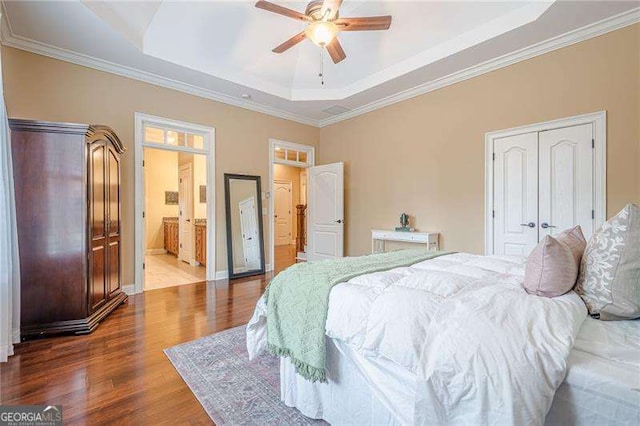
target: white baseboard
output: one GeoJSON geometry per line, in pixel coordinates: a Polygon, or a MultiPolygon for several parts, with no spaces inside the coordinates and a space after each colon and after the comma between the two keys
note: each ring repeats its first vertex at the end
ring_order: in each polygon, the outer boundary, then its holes
{"type": "Polygon", "coordinates": [[[145,252],[146,255],[158,255],[165,254],[168,252],[164,249],[147,249],[145,252]]]}
{"type": "MultiPolygon", "coordinates": [[[[223,270],[219,271],[216,271],[215,276],[215,280],[221,280],[228,279],[229,275],[227,270],[223,270]]],[[[266,264],[265,267],[265,272],[268,272],[273,271],[273,265],[271,264],[266,264]]]]}
{"type": "Polygon", "coordinates": [[[132,295],[136,294],[135,289],[135,285],[133,284],[128,285],[122,286],[122,291],[128,295],[132,295]]]}
{"type": "Polygon", "coordinates": [[[221,271],[216,271],[215,276],[215,280],[223,280],[228,278],[228,270],[223,270],[221,271]]]}

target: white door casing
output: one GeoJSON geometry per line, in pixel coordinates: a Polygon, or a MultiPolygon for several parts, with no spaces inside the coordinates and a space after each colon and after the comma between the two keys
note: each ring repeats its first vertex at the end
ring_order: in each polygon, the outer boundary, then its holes
{"type": "Polygon", "coordinates": [[[292,236],[292,211],[293,207],[292,196],[292,183],[287,181],[281,181],[277,180],[274,182],[275,200],[275,212],[274,216],[275,234],[275,246],[289,245],[291,244],[292,236]]]}
{"type": "Polygon", "coordinates": [[[494,140],[494,209],[495,213],[494,222],[494,254],[509,255],[527,255],[538,244],[538,166],[537,133],[528,133],[494,140]]]}
{"type": "Polygon", "coordinates": [[[344,253],[344,164],[342,162],[308,168],[308,220],[307,233],[308,239],[307,248],[307,257],[308,261],[343,257],[344,253]]]}
{"type": "Polygon", "coordinates": [[[252,196],[244,200],[240,201],[238,206],[240,213],[240,221],[242,237],[244,258],[246,270],[253,270],[260,269],[261,264],[260,247],[260,241],[258,231],[256,204],[255,197],[252,196]]]}
{"type": "Polygon", "coordinates": [[[193,253],[193,178],[192,163],[181,165],[179,171],[179,259],[183,261],[191,264],[194,258],[193,253]]]}
{"type": "Polygon", "coordinates": [[[274,164],[283,164],[307,169],[315,165],[315,148],[312,146],[269,138],[269,191],[265,192],[265,197],[269,200],[267,210],[268,238],[269,242],[268,257],[269,262],[266,266],[267,271],[273,270],[273,263],[275,255],[275,223],[274,219],[275,213],[275,175],[274,164]],[[306,161],[300,161],[294,162],[280,158],[276,154],[276,147],[288,147],[298,151],[306,153],[306,161]]]}
{"type": "MultiPolygon", "coordinates": [[[[487,133],[485,139],[485,254],[505,254],[503,234],[500,228],[505,223],[500,221],[507,215],[515,215],[512,205],[504,204],[504,190],[501,194],[498,189],[509,185],[513,188],[531,178],[505,182],[505,162],[509,156],[504,155],[511,147],[503,145],[509,141],[514,144],[518,141],[534,145],[537,158],[536,172],[526,172],[530,176],[537,176],[537,207],[537,241],[548,235],[553,235],[575,225],[580,225],[587,240],[606,219],[606,111],[593,113],[487,133]]],[[[514,175],[513,166],[506,174],[514,175]]],[[[527,192],[523,187],[522,194],[527,192]]]]}
{"type": "Polygon", "coordinates": [[[593,124],[585,124],[540,132],[539,137],[539,206],[540,240],[546,235],[554,235],[575,225],[580,225],[587,241],[594,232],[594,220],[592,213],[594,209],[593,182],[593,150],[592,146],[593,132],[593,124]]]}
{"type": "Polygon", "coordinates": [[[306,205],[307,203],[307,170],[303,168],[300,172],[300,204],[302,205],[306,205]]]}

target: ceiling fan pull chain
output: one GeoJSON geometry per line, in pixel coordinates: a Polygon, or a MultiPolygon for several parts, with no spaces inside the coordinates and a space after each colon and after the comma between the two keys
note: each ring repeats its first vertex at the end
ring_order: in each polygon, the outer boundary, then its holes
{"type": "Polygon", "coordinates": [[[320,71],[319,76],[321,80],[321,85],[324,85],[324,53],[325,49],[326,48],[322,47],[320,53],[320,71]]]}

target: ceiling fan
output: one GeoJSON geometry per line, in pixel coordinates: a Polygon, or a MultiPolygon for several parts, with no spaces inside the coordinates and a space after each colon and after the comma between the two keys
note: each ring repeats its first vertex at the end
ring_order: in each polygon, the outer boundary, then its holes
{"type": "Polygon", "coordinates": [[[272,50],[276,53],[282,53],[299,43],[308,38],[318,46],[327,50],[334,63],[338,63],[345,59],[346,55],[337,37],[338,33],[342,31],[357,31],[388,30],[391,24],[392,17],[388,15],[368,17],[344,18],[339,18],[339,10],[342,0],[314,0],[308,3],[304,14],[288,8],[263,0],[256,2],[256,7],[262,9],[308,23],[307,28],[272,50]]]}

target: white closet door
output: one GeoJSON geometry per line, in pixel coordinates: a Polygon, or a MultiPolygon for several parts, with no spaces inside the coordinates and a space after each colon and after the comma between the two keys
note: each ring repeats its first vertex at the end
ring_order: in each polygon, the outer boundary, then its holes
{"type": "Polygon", "coordinates": [[[538,134],[534,132],[494,140],[494,243],[493,254],[528,255],[538,242],[538,134]]]}
{"type": "Polygon", "coordinates": [[[593,151],[592,147],[593,131],[592,124],[581,125],[540,132],[539,137],[539,193],[540,240],[546,235],[554,235],[566,229],[580,224],[587,240],[591,237],[594,231],[594,221],[592,217],[593,206],[593,151]]]}

